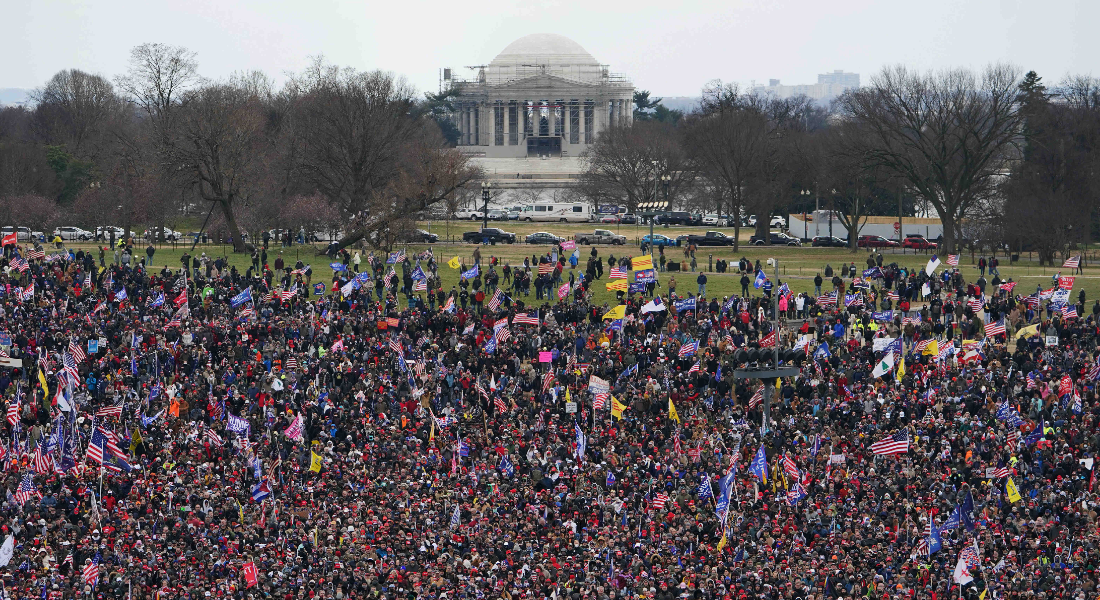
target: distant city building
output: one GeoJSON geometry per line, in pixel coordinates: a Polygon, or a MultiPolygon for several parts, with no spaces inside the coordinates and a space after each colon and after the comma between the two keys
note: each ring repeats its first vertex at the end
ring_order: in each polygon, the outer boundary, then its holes
{"type": "Polygon", "coordinates": [[[779,98],[788,98],[800,95],[804,95],[818,101],[827,102],[841,95],[846,90],[860,87],[859,74],[843,72],[842,70],[836,70],[831,73],[819,74],[817,84],[787,85],[782,85],[779,79],[770,79],[768,85],[757,85],[753,88],[754,92],[771,94],[779,98]]]}

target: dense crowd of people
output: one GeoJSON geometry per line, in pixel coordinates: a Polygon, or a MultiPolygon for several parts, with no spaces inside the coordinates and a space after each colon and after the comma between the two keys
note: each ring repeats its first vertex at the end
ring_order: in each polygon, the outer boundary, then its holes
{"type": "Polygon", "coordinates": [[[1069,276],[1034,291],[945,262],[911,270],[868,256],[868,266],[816,278],[814,293],[794,292],[746,259],[729,262],[748,277],[739,296],[709,297],[665,282],[620,292],[621,304],[594,302],[594,288],[631,275],[639,259],[607,263],[596,251],[580,260],[560,248],[515,265],[416,254],[338,256],[331,281],[301,263],[270,266],[257,255],[244,273],[220,259],[185,256],[179,268],[152,268],[120,251],[56,251],[11,244],[0,261],[0,394],[6,404],[0,567],[5,598],[498,598],[613,599],[1096,598],[1100,557],[1094,462],[1098,446],[1097,315],[1069,276]],[[801,374],[777,381],[734,378],[747,349],[775,345],[805,352],[781,354],[801,374]],[[446,272],[466,275],[448,291],[442,283],[446,272]],[[517,281],[539,281],[534,300],[517,281]]]}

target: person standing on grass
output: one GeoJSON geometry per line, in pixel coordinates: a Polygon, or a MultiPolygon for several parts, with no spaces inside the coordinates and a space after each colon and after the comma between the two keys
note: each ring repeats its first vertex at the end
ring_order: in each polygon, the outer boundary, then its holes
{"type": "Polygon", "coordinates": [[[148,266],[152,268],[153,262],[153,257],[156,250],[153,244],[151,242],[146,250],[148,266]]]}
{"type": "MultiPolygon", "coordinates": [[[[697,278],[698,290],[697,295],[701,297],[705,296],[706,292],[707,277],[705,273],[700,272],[697,278]]],[[[694,266],[694,258],[693,260],[693,268],[694,266]]],[[[694,271],[694,267],[692,270],[694,271]]]]}

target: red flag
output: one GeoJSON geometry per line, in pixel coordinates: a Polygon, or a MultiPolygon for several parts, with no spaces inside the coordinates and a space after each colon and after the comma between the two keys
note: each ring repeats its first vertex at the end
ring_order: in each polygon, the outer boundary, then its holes
{"type": "Polygon", "coordinates": [[[17,244],[17,233],[14,231],[10,233],[3,236],[2,240],[0,240],[0,246],[13,245],[17,244]]]}
{"type": "Polygon", "coordinates": [[[247,584],[246,588],[250,588],[258,584],[258,572],[254,562],[250,562],[243,564],[243,571],[247,584]]]}

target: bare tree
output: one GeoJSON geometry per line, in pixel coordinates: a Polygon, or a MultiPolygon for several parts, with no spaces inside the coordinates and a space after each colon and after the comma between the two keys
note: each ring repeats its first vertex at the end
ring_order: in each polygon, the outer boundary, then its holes
{"type": "Polygon", "coordinates": [[[1021,122],[1016,101],[1017,70],[1009,66],[995,65],[984,70],[980,76],[963,69],[933,74],[919,74],[900,66],[885,69],[873,78],[870,86],[849,92],[838,101],[844,116],[864,126],[871,134],[863,150],[871,161],[885,167],[905,181],[910,188],[935,207],[944,226],[944,244],[948,252],[955,248],[960,223],[982,199],[991,197],[995,192],[997,178],[1016,154],[1021,122]]]}
{"type": "Polygon", "coordinates": [[[679,140],[679,134],[672,125],[650,121],[639,121],[628,127],[615,127],[602,132],[594,143],[581,157],[584,167],[579,190],[594,203],[624,203],[629,212],[636,212],[639,203],[656,201],[661,190],[658,182],[662,176],[669,176],[668,192],[671,200],[690,187],[695,178],[695,169],[679,140]]]}
{"type": "Polygon", "coordinates": [[[101,76],[73,69],[58,72],[41,88],[34,91],[31,95],[36,104],[34,118],[36,128],[46,143],[64,146],[69,153],[81,159],[96,158],[105,140],[107,127],[119,116],[121,104],[110,82],[101,76]]]}
{"type": "Polygon", "coordinates": [[[154,128],[163,136],[171,130],[171,118],[186,92],[201,82],[195,53],[183,47],[147,42],[132,49],[127,73],[116,78],[116,84],[127,100],[140,108],[149,118],[154,128]]]}
{"type": "Polygon", "coordinates": [[[201,198],[219,207],[237,253],[246,250],[233,210],[243,203],[258,201],[265,177],[265,156],[270,150],[267,137],[267,105],[270,101],[270,90],[257,89],[250,78],[236,78],[228,82],[204,85],[186,94],[166,144],[172,164],[179,165],[182,171],[195,185],[201,198]]]}

